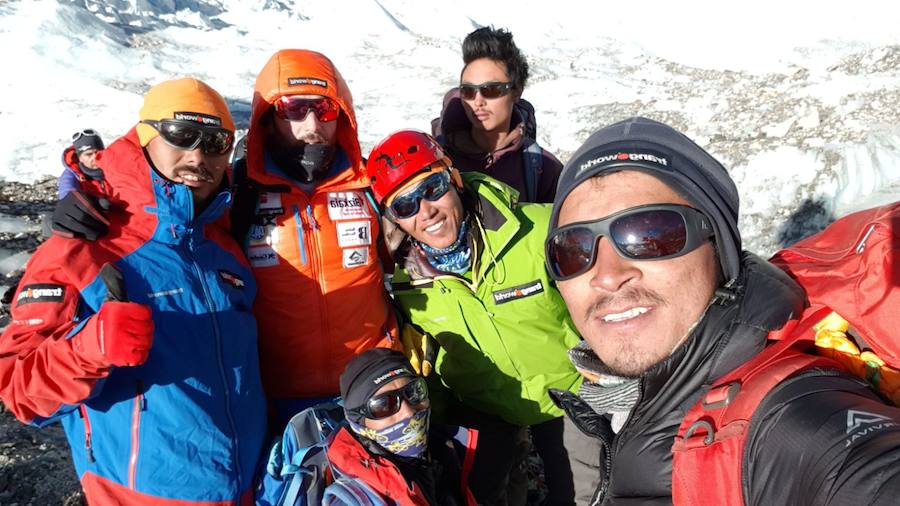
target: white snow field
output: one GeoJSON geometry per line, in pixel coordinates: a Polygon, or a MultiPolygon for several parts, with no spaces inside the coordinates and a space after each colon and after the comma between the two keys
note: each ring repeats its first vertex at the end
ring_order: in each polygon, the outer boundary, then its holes
{"type": "Polygon", "coordinates": [[[488,1],[430,2],[407,0],[302,1],[298,0],[134,0],[0,1],[0,63],[5,70],[0,77],[0,180],[32,181],[61,172],[59,156],[75,130],[97,128],[109,142],[135,123],[143,92],[158,81],[181,76],[201,77],[227,97],[240,126],[246,126],[255,75],[275,49],[296,47],[315,49],[331,57],[349,83],[354,96],[364,153],[385,134],[403,127],[426,129],[439,111],[443,92],[456,84],[461,70],[460,41],[472,29],[486,25],[509,28],[531,63],[531,78],[524,94],[538,109],[539,142],[565,161],[592,131],[630,115],[644,115],[673,124],[723,160],[740,186],[743,201],[741,223],[747,247],[765,254],[849,211],[898,199],[900,188],[900,4],[873,0],[837,1],[671,2],[488,1]]]}

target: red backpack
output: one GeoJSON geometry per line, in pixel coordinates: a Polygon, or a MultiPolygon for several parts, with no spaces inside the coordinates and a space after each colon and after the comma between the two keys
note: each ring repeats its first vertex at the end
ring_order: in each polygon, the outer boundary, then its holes
{"type": "Polygon", "coordinates": [[[896,404],[900,404],[900,338],[894,337],[900,324],[900,207],[897,203],[852,214],[838,220],[821,232],[775,254],[770,261],[784,270],[805,289],[810,305],[799,317],[769,335],[770,345],[751,360],[715,382],[710,389],[685,415],[673,445],[672,494],[675,505],[744,505],[742,485],[742,458],[751,417],[762,399],[782,380],[802,370],[818,366],[841,367],[865,379],[896,404]],[[849,332],[846,326],[834,330],[834,321],[849,323],[849,332]]]}

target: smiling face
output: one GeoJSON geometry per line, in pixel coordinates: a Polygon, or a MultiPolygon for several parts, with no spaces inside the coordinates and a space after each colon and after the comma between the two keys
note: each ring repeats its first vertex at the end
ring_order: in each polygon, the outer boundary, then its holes
{"type": "Polygon", "coordinates": [[[190,189],[194,198],[195,205],[201,206],[217,193],[220,187],[227,167],[229,163],[230,150],[222,154],[206,154],[198,147],[189,151],[176,148],[167,144],[161,136],[155,136],[145,147],[156,170],[166,178],[173,182],[184,185],[190,189]]]}
{"type": "MultiPolygon", "coordinates": [[[[465,113],[472,125],[473,130],[481,130],[486,132],[509,131],[512,114],[513,106],[518,98],[518,92],[513,90],[506,94],[492,99],[486,99],[479,91],[472,100],[462,100],[464,107],[465,113]]],[[[486,58],[480,58],[469,63],[462,72],[461,83],[479,85],[490,82],[506,83],[510,82],[505,66],[502,62],[486,58]]]]}
{"type": "MultiPolygon", "coordinates": [[[[717,284],[718,270],[713,244],[709,241],[683,256],[665,260],[651,261],[628,260],[618,255],[606,237],[600,237],[596,263],[584,274],[558,283],[576,327],[600,359],[614,372],[624,376],[635,377],[666,358],[687,336],[692,327],[702,316],[712,297],[717,284]]],[[[559,227],[575,222],[599,219],[625,209],[648,204],[691,204],[656,178],[642,172],[623,171],[589,179],[574,189],[567,197],[560,210],[559,227]]]]}
{"type": "MultiPolygon", "coordinates": [[[[463,207],[455,185],[451,184],[450,189],[441,197],[434,201],[430,201],[424,198],[419,199],[419,211],[414,215],[407,218],[393,218],[396,224],[405,232],[418,241],[436,249],[442,249],[450,246],[456,241],[464,216],[463,207]]],[[[394,194],[388,196],[385,200],[386,207],[390,205],[394,198],[415,191],[418,186],[424,178],[431,173],[423,173],[413,178],[394,194]]]]}

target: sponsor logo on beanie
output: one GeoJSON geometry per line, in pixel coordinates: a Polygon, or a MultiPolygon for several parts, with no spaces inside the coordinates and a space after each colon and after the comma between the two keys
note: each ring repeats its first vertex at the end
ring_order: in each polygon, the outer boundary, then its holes
{"type": "Polygon", "coordinates": [[[316,78],[308,77],[288,77],[287,82],[288,86],[293,86],[312,85],[327,88],[329,84],[325,80],[316,78]]]}
{"type": "Polygon", "coordinates": [[[661,154],[644,151],[617,151],[603,153],[582,163],[577,169],[576,176],[587,170],[601,168],[605,166],[615,164],[619,165],[629,162],[635,162],[650,163],[662,167],[670,167],[669,160],[661,154]]]}
{"type": "Polygon", "coordinates": [[[204,126],[221,127],[222,123],[221,119],[215,116],[192,112],[173,112],[173,119],[178,120],[195,122],[204,126]]]}
{"type": "Polygon", "coordinates": [[[412,372],[405,368],[398,368],[387,372],[377,377],[373,381],[373,385],[378,385],[392,378],[394,378],[404,374],[407,375],[413,375],[412,372]]]}

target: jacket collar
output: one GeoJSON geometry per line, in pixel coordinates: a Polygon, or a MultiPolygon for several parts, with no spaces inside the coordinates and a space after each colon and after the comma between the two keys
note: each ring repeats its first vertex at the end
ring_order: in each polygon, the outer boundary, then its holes
{"type": "MultiPolygon", "coordinates": [[[[138,140],[136,131],[133,129],[124,136],[118,139],[98,155],[98,162],[110,187],[109,199],[113,205],[132,217],[124,226],[141,233],[149,233],[156,240],[169,243],[179,242],[190,236],[201,234],[204,227],[218,219],[224,212],[231,200],[230,192],[220,190],[199,216],[194,217],[194,205],[191,191],[185,186],[168,181],[152,168],[138,140]]],[[[227,188],[227,184],[223,183],[223,188],[227,188]]]]}

